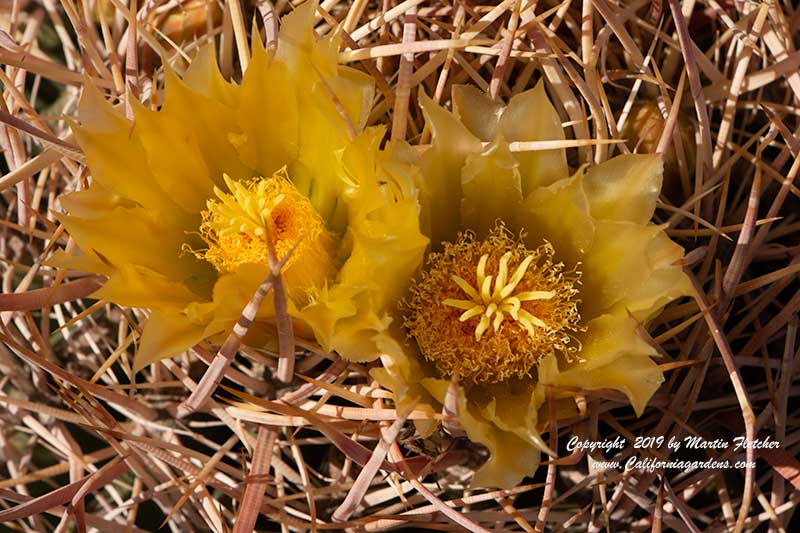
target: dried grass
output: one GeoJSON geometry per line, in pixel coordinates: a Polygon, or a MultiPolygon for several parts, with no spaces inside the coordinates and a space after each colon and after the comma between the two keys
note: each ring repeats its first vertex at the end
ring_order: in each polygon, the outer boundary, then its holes
{"type": "MultiPolygon", "coordinates": [[[[1,0],[0,5],[0,145],[2,149],[0,252],[3,264],[0,329],[0,440],[4,479],[0,483],[1,519],[10,531],[266,531],[430,529],[443,530],[790,531],[794,507],[800,499],[797,345],[800,256],[797,174],[800,169],[800,52],[796,51],[800,11],[788,1],[687,0],[614,2],[610,0],[467,2],[324,0],[317,20],[320,34],[339,22],[346,38],[341,60],[374,76],[378,89],[370,122],[392,124],[391,137],[425,145],[430,139],[414,97],[420,90],[447,106],[452,85],[470,83],[504,99],[544,79],[568,130],[567,150],[573,167],[636,150],[663,152],[668,166],[657,218],[687,250],[686,269],[695,284],[695,298],[671,306],[651,329],[668,379],[638,420],[617,393],[585,394],[586,417],[551,429],[549,445],[562,453],[525,485],[506,491],[471,491],[467,484],[482,451],[442,432],[423,442],[414,438],[410,422],[424,413],[394,410],[390,394],[372,381],[365,365],[349,364],[297,339],[296,380],[286,385],[295,340],[284,331],[281,355],[231,343],[217,355],[201,347],[132,376],[131,357],[146,313],[84,298],[98,286],[98,278],[57,273],[42,262],[68,239],[52,215],[58,194],[86,182],[87,170],[67,126],[86,80],[124,99],[127,92],[151,104],[160,79],[157,57],[180,70],[198,42],[170,43],[147,16],[179,1],[160,2],[1,0]],[[757,460],[755,468],[723,470],[610,471],[597,468],[598,453],[565,452],[569,435],[593,439],[645,436],[722,438],[771,436],[783,445],[779,450],[703,450],[696,459],[757,460]],[[140,14],[131,25],[130,9],[140,14]]],[[[205,34],[218,40],[222,73],[236,79],[248,63],[251,19],[273,51],[277,19],[291,8],[287,0],[252,2],[224,1],[220,23],[209,23],[205,34]]],[[[553,148],[549,143],[516,143],[515,151],[553,148]]],[[[613,457],[621,462],[637,452],[630,445],[613,457]]],[[[665,460],[671,453],[665,446],[651,454],[665,460]]]]}

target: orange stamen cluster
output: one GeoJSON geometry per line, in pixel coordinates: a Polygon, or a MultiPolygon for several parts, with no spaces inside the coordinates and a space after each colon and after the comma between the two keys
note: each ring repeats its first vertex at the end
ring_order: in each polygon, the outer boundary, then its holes
{"type": "Polygon", "coordinates": [[[203,211],[200,233],[208,248],[201,251],[190,250],[194,254],[210,263],[220,272],[234,272],[240,264],[249,263],[269,264],[267,240],[271,239],[278,261],[295,248],[283,270],[291,285],[307,288],[324,279],[332,269],[332,239],[322,219],[307,197],[300,193],[282,171],[268,178],[255,178],[242,182],[223,176],[229,192],[214,187],[215,197],[207,201],[207,209],[203,211]]]}
{"type": "Polygon", "coordinates": [[[443,252],[431,254],[421,278],[412,288],[412,299],[407,305],[406,325],[426,359],[430,360],[444,376],[458,375],[462,381],[474,383],[494,383],[527,376],[542,358],[558,350],[569,356],[579,348],[572,335],[579,330],[578,293],[579,272],[564,272],[564,263],[554,263],[554,248],[548,242],[531,251],[521,240],[514,239],[502,225],[498,225],[485,240],[476,242],[471,232],[460,234],[455,243],[445,243],[443,252]]]}

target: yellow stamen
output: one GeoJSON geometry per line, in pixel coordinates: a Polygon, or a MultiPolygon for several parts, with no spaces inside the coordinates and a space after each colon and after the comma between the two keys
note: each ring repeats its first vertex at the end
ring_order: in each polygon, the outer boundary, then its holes
{"type": "Polygon", "coordinates": [[[528,249],[521,238],[515,240],[500,223],[484,241],[476,242],[472,233],[461,234],[455,243],[444,243],[442,253],[432,253],[420,280],[412,288],[412,301],[404,305],[407,311],[405,323],[425,357],[433,363],[446,378],[457,373],[462,381],[474,383],[496,383],[512,378],[528,376],[543,357],[557,351],[569,357],[580,348],[573,335],[581,330],[577,294],[580,273],[564,271],[564,265],[553,261],[554,249],[548,242],[533,250],[528,249]]]}
{"type": "Polygon", "coordinates": [[[194,254],[210,263],[220,272],[234,272],[241,264],[250,263],[268,264],[267,236],[271,238],[278,260],[297,245],[284,269],[284,275],[290,288],[305,289],[322,283],[333,269],[332,249],[333,240],[320,216],[307,198],[297,190],[282,170],[269,178],[256,178],[242,182],[234,180],[225,175],[224,179],[228,192],[214,187],[215,198],[208,200],[207,209],[203,211],[200,233],[208,248],[202,251],[189,250],[194,254]]]}
{"type": "MultiPolygon", "coordinates": [[[[458,319],[463,322],[483,312],[489,320],[496,314],[493,325],[494,332],[498,330],[504,319],[503,310],[510,311],[514,320],[520,320],[517,315],[522,301],[545,300],[551,299],[557,295],[555,291],[528,291],[518,294],[514,297],[510,296],[525,274],[535,258],[535,254],[528,255],[520,265],[509,283],[505,284],[509,262],[512,252],[505,252],[499,262],[499,270],[495,283],[494,291],[490,294],[489,290],[493,276],[485,276],[486,265],[490,254],[483,254],[480,259],[476,271],[476,277],[479,283],[483,280],[479,299],[476,292],[464,279],[454,275],[453,278],[461,289],[471,297],[472,301],[447,299],[443,300],[442,304],[462,309],[468,309],[458,319]]],[[[476,326],[475,334],[476,341],[480,341],[486,328],[481,327],[483,320],[476,326]]],[[[546,324],[540,321],[541,325],[529,320],[526,322],[546,328],[546,324]]],[[[530,335],[536,334],[529,330],[530,335]]]]}

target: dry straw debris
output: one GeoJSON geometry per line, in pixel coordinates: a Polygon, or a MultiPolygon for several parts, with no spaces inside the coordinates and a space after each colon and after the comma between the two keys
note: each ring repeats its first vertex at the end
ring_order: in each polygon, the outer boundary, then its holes
{"type": "MultiPolygon", "coordinates": [[[[503,101],[543,81],[566,130],[567,141],[512,142],[513,152],[566,148],[572,170],[630,152],[662,153],[666,172],[655,218],[687,252],[682,262],[695,294],[670,306],[648,329],[666,380],[638,419],[618,392],[583,390],[576,401],[584,416],[551,424],[546,439],[560,455],[514,489],[484,490],[469,487],[472,474],[486,458],[486,451],[443,429],[422,440],[412,426],[431,415],[415,405],[395,409],[390,392],[380,387],[369,371],[380,363],[351,363],[291,335],[291,326],[279,319],[280,352],[246,346],[235,334],[222,347],[205,344],[133,374],[132,363],[147,312],[88,298],[104,281],[103,277],[53,269],[45,263],[55,250],[74,246],[56,217],[59,194],[87,187],[91,175],[70,128],[83,88],[91,83],[130,114],[133,100],[157,109],[167,63],[180,75],[198,48],[213,39],[223,77],[239,81],[251,60],[251,33],[273,54],[281,18],[303,2],[275,1],[0,0],[0,169],[0,247],[3,293],[0,297],[0,523],[3,531],[369,531],[430,529],[484,531],[792,531],[793,510],[800,498],[797,343],[800,258],[797,174],[800,169],[800,10],[789,0],[630,0],[505,0],[501,2],[398,0],[324,0],[316,11],[316,33],[342,32],[339,61],[374,77],[376,90],[367,124],[390,124],[386,139],[427,146],[432,139],[417,101],[421,92],[448,108],[453,85],[470,84],[503,101]],[[607,459],[623,464],[630,459],[727,461],[742,468],[607,468],[607,459]],[[584,442],[627,442],[614,450],[572,449],[572,437],[584,442]],[[779,448],[732,445],[737,438],[745,443],[777,441],[779,448]],[[732,444],[686,449],[692,436],[700,442],[732,444]],[[685,444],[679,452],[666,445],[671,439],[685,444]]],[[[270,251],[271,274],[263,289],[280,285],[280,258],[270,251]]]]}

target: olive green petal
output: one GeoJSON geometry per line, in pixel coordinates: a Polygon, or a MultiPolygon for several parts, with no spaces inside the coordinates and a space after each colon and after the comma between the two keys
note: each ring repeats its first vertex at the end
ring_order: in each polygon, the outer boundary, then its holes
{"type": "MultiPolygon", "coordinates": [[[[551,141],[564,140],[565,136],[560,117],[547,96],[543,82],[539,82],[533,89],[518,94],[511,98],[500,119],[499,132],[508,141],[551,141]]],[[[569,176],[565,149],[555,149],[551,150],[516,152],[515,157],[519,161],[523,195],[527,195],[539,187],[547,186],[569,176]]]]}
{"type": "Polygon", "coordinates": [[[572,269],[581,262],[585,253],[589,249],[594,238],[595,224],[589,213],[589,206],[582,186],[583,176],[581,170],[573,177],[559,181],[549,186],[539,188],[526,198],[520,218],[520,224],[528,233],[527,241],[531,247],[540,246],[545,239],[554,246],[556,259],[565,263],[567,269],[572,269]]]}
{"type": "Polygon", "coordinates": [[[584,180],[584,187],[590,206],[591,215],[597,219],[624,221],[647,224],[653,215],[661,188],[663,164],[659,154],[644,155],[636,154],[627,154],[617,156],[602,164],[588,168],[584,180]]]}
{"type": "Polygon", "coordinates": [[[183,352],[204,339],[204,325],[195,323],[189,320],[185,314],[179,311],[163,310],[151,312],[143,331],[139,346],[134,359],[134,374],[148,365],[173,356],[183,352]]]}
{"type": "Polygon", "coordinates": [[[508,144],[501,140],[497,140],[481,153],[468,156],[461,174],[461,186],[463,195],[461,203],[461,218],[463,227],[473,230],[479,240],[485,238],[496,225],[496,221],[501,220],[511,227],[519,227],[518,215],[521,209],[522,195],[518,165],[516,160],[508,149],[508,144]]]}
{"type": "Polygon", "coordinates": [[[497,137],[499,121],[505,106],[498,100],[493,100],[483,91],[473,86],[465,85],[455,85],[452,90],[453,113],[464,125],[474,135],[482,141],[489,142],[497,137]]]}
{"type": "Polygon", "coordinates": [[[432,133],[432,145],[420,158],[419,165],[422,172],[422,180],[418,185],[420,190],[421,216],[423,231],[430,237],[434,250],[442,243],[454,240],[461,226],[459,200],[462,196],[461,185],[461,171],[468,155],[481,152],[481,141],[472,134],[451,114],[436,104],[424,94],[420,94],[419,102],[432,133]]]}

